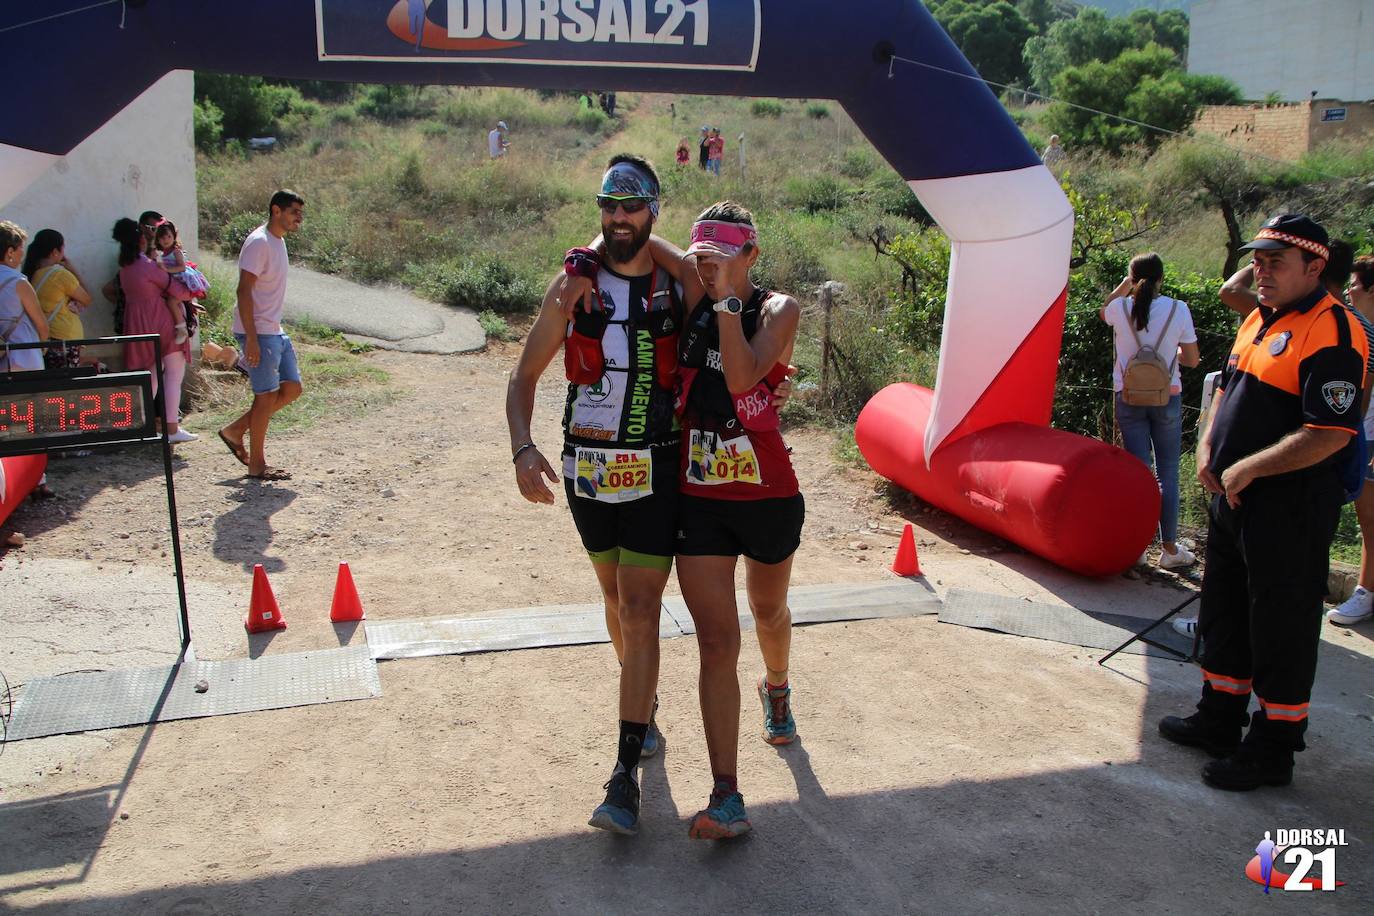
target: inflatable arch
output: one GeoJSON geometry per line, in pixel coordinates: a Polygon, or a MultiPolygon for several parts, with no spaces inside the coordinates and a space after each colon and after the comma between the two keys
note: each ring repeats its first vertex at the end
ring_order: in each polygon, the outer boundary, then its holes
{"type": "Polygon", "coordinates": [[[0,206],[166,73],[180,68],[343,81],[576,88],[594,84],[641,91],[836,99],[902,177],[952,241],[950,280],[935,394],[899,385],[877,395],[861,417],[855,434],[874,469],[927,499],[1073,569],[1096,575],[1125,568],[1148,542],[1158,509],[1157,489],[1144,467],[1110,446],[1048,429],[1067,291],[1073,213],[1054,179],[993,95],[924,7],[914,0],[875,0],[857,5],[816,0],[240,0],[233,2],[138,0],[93,5],[87,0],[52,0],[43,4],[8,4],[0,16],[5,61],[43,92],[12,92],[0,133],[0,206]],[[1083,534],[1083,544],[1064,545],[1070,530],[1083,534]],[[893,55],[922,63],[893,66],[893,55]]]}

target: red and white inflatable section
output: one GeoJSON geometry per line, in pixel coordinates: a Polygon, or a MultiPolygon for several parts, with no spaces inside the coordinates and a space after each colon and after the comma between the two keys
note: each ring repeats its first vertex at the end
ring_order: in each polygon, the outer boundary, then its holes
{"type": "Polygon", "coordinates": [[[952,258],[936,391],[905,384],[889,386],[868,402],[859,418],[854,435],[872,469],[931,503],[1069,569],[1096,577],[1128,568],[1152,539],[1161,506],[1158,486],[1148,468],[1127,453],[1103,442],[1049,428],[1067,295],[1066,281],[1074,215],[1054,176],[1043,165],[1013,171],[909,182],[924,205],[952,241],[952,258]]]}

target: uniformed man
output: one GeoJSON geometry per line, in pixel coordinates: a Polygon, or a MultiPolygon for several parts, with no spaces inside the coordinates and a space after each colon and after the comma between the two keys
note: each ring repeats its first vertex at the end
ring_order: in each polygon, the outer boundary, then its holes
{"type": "Polygon", "coordinates": [[[1191,717],[1164,717],[1159,726],[1162,736],[1175,743],[1200,747],[1217,759],[1203,767],[1203,780],[1218,789],[1239,790],[1290,783],[1294,752],[1302,750],[1316,665],[1329,551],[1345,496],[1340,470],[1352,453],[1369,344],[1360,324],[1322,287],[1321,274],[1330,255],[1328,232],[1305,215],[1286,214],[1267,221],[1250,245],[1260,304],[1242,323],[1222,377],[1212,421],[1198,443],[1198,478],[1212,495],[1199,625],[1204,643],[1202,697],[1191,717]],[[1252,692],[1259,704],[1252,716],[1246,716],[1252,692]]]}

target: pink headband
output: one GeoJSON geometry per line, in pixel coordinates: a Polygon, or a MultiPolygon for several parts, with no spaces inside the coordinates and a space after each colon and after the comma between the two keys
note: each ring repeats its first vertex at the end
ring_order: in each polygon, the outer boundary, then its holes
{"type": "Polygon", "coordinates": [[[698,251],[714,251],[730,256],[735,255],[746,242],[757,243],[757,232],[753,226],[741,223],[713,220],[704,220],[695,223],[692,228],[688,253],[694,253],[698,251]]]}

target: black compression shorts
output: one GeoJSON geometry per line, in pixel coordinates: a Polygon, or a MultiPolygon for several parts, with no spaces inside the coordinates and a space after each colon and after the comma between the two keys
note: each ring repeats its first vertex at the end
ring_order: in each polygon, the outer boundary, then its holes
{"type": "Polygon", "coordinates": [[[764,564],[776,564],[790,557],[798,548],[805,515],[804,499],[800,493],[793,496],[758,500],[725,500],[683,495],[679,498],[676,549],[680,556],[744,556],[764,564]]]}

